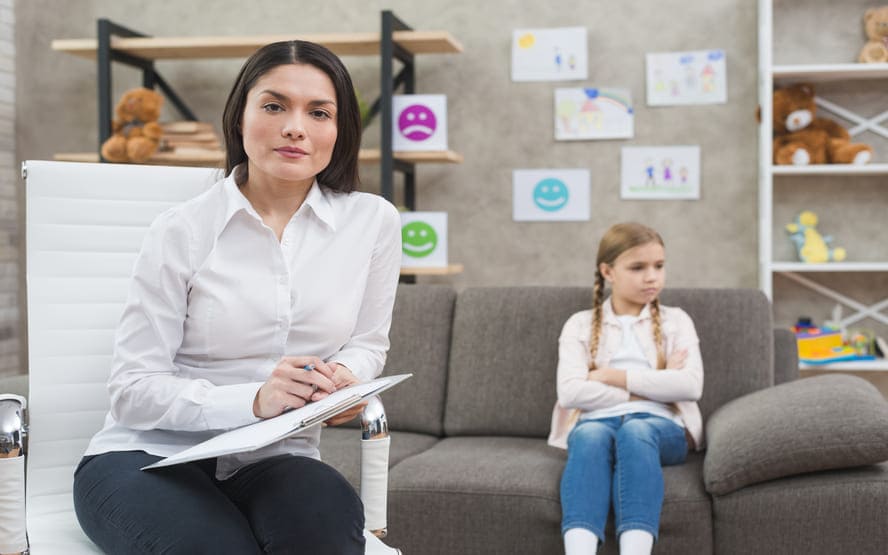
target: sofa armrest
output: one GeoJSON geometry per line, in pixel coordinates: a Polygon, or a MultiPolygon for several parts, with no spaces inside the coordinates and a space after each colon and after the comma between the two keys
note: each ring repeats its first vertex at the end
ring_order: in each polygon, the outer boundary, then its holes
{"type": "Polygon", "coordinates": [[[774,328],[774,384],[777,385],[798,379],[799,375],[799,369],[798,350],[796,338],[794,333],[788,329],[774,328]]]}
{"type": "Polygon", "coordinates": [[[751,484],[801,473],[877,463],[888,459],[888,403],[874,386],[861,378],[845,375],[825,375],[786,383],[740,397],[722,406],[709,417],[706,426],[708,447],[704,462],[704,481],[707,492],[716,495],[724,495],[751,484]]]}

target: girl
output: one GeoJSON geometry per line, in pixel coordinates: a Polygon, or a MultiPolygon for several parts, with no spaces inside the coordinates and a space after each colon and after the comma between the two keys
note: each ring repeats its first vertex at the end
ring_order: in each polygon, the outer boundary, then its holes
{"type": "Polygon", "coordinates": [[[621,554],[650,553],[657,536],[664,489],[661,466],[683,463],[689,447],[702,446],[702,419],[695,401],[702,395],[703,373],[697,335],[690,317],[681,309],[659,305],[658,296],[664,285],[665,245],[657,232],[636,222],[611,226],[600,242],[596,266],[593,307],[569,317],[559,338],[559,360],[557,372],[557,397],[549,443],[568,450],[568,458],[561,482],[562,524],[566,555],[593,554],[604,540],[604,527],[612,503],[621,554]],[[611,286],[611,297],[604,299],[605,283],[611,286]]]}
{"type": "MultiPolygon", "coordinates": [[[[317,401],[336,389],[380,374],[384,363],[401,258],[399,215],[394,207],[379,196],[356,192],[361,120],[352,82],[342,62],[326,48],[302,40],[266,45],[247,60],[233,86],[223,114],[227,175],[203,194],[162,214],[151,226],[136,263],[129,296],[118,327],[109,383],[110,409],[103,429],[93,438],[75,474],[74,499],[77,516],[86,534],[106,553],[302,553],[338,555],[364,554],[363,510],[360,498],[344,477],[318,459],[319,426],[255,451],[142,472],[140,468],[218,434],[317,401]]],[[[357,416],[359,408],[330,423],[357,416]]]]}

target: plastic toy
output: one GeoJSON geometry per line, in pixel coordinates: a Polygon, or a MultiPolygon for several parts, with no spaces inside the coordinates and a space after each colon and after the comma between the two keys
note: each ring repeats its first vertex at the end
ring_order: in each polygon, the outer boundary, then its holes
{"type": "Polygon", "coordinates": [[[832,236],[822,236],[817,230],[818,216],[812,211],[803,211],[796,217],[796,222],[787,224],[785,228],[790,235],[791,240],[795,244],[800,260],[807,263],[820,263],[845,260],[846,255],[845,249],[840,247],[831,248],[832,236]]]}

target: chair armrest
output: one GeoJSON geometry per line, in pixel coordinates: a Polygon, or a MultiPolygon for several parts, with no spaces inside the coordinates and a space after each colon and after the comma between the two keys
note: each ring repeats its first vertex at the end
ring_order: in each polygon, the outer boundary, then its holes
{"type": "Polygon", "coordinates": [[[390,441],[388,425],[384,407],[378,396],[370,397],[362,413],[362,448],[360,493],[365,511],[365,527],[378,538],[384,538],[387,533],[387,510],[388,468],[390,441]]]}
{"type": "Polygon", "coordinates": [[[25,519],[25,461],[27,426],[26,421],[26,401],[24,397],[12,394],[1,394],[0,399],[0,553],[8,554],[25,552],[28,548],[25,519]]]}
{"type": "Polygon", "coordinates": [[[752,393],[733,400],[716,410],[705,423],[708,445],[703,471],[706,490],[713,495],[724,495],[751,484],[802,473],[877,463],[888,459],[888,403],[874,386],[861,378],[845,375],[826,375],[789,382],[752,393]]]}
{"type": "Polygon", "coordinates": [[[788,329],[774,328],[774,384],[776,385],[795,380],[799,378],[799,369],[798,350],[796,338],[794,333],[788,329]]]}

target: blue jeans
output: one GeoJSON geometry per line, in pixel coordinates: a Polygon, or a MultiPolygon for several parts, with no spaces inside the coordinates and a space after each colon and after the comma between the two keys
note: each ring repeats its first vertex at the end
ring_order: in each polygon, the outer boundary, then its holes
{"type": "Polygon", "coordinates": [[[572,528],[584,528],[592,532],[604,543],[604,530],[611,503],[614,509],[617,536],[628,530],[644,530],[657,538],[664,491],[662,465],[682,464],[686,459],[688,447],[683,428],[669,419],[644,413],[614,417],[579,421],[568,436],[568,458],[561,482],[562,533],[572,528]]]}
{"type": "Polygon", "coordinates": [[[164,554],[169,555],[230,554],[245,555],[258,554],[364,555],[363,506],[356,492],[341,474],[328,465],[310,458],[285,455],[271,457],[242,468],[231,478],[221,481],[215,479],[215,458],[149,471],[139,471],[141,467],[157,461],[161,458],[138,451],[108,453],[84,458],[76,471],[73,490],[75,510],[82,529],[106,554],[164,554]]]}

